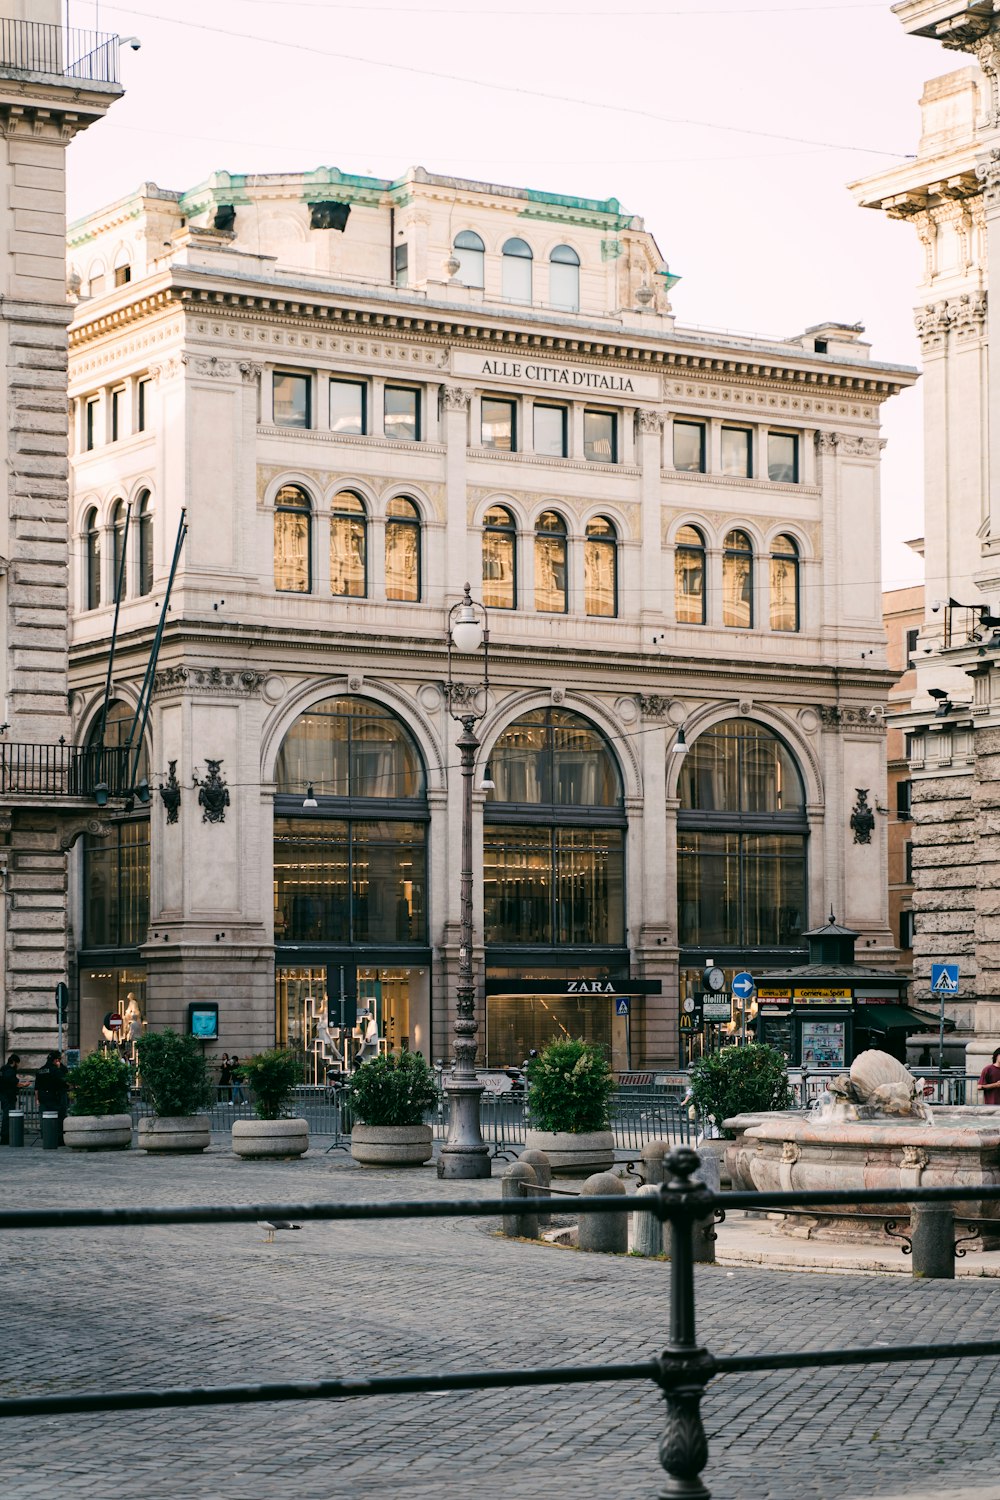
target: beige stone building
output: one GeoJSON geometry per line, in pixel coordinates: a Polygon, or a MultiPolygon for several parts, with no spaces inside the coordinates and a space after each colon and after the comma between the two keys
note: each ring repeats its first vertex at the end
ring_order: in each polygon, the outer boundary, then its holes
{"type": "Polygon", "coordinates": [[[55,986],[67,978],[67,848],[85,829],[101,827],[91,789],[104,773],[115,779],[114,756],[104,767],[74,750],[68,702],[68,466],[66,432],[67,342],[65,163],[67,145],[118,99],[118,37],[64,28],[60,0],[0,0],[0,371],[4,417],[0,427],[0,664],[2,711],[0,746],[0,943],[4,958],[0,997],[0,1044],[4,1052],[17,1048],[27,1066],[56,1037],[55,986]]]}
{"type": "MultiPolygon", "coordinates": [[[[620,205],[410,172],[393,183],[324,169],[308,175],[215,176],[185,193],[144,187],[70,228],[69,276],[80,292],[72,326],[72,739],[80,747],[132,738],[132,778],[155,793],[118,807],[111,840],[87,839],[75,858],[71,908],[75,955],[74,1024],[85,1048],[134,994],[149,1025],[185,1024],[191,1001],[220,1005],[219,1047],[239,1052],[278,1040],[300,1048],[312,1077],[352,1048],[339,1033],[340,999],[372,1012],[371,1045],[448,1057],[460,920],[461,790],[447,682],[446,619],[467,581],[489,611],[489,677],[473,811],[475,957],[483,1061],[502,1067],[564,1030],[605,1042],[619,1070],[675,1064],[703,1044],[678,1002],[701,995],[704,966],[755,970],[804,958],[803,932],[834,910],[860,933],[866,961],[895,962],[885,882],[885,733],[875,712],[890,686],[879,590],[879,409],[915,372],[874,361],[859,328],[822,323],[793,338],[749,340],[679,325],[670,306],[673,277],[651,233],[620,205]],[[159,624],[164,628],[142,737],[142,684],[159,624]],[[100,728],[114,619],[118,624],[105,733],[100,728]],[[186,525],[167,612],[163,601],[183,517],[186,525]]],[[[708,1025],[710,1043],[729,1018],[727,985],[708,1025]]],[[[482,662],[462,659],[456,676],[472,685],[482,662]]]]}
{"type": "Polygon", "coordinates": [[[913,903],[913,854],[912,785],[905,730],[900,727],[897,716],[911,708],[916,684],[916,662],[925,610],[923,584],[886,591],[883,595],[883,618],[886,632],[888,665],[897,677],[887,697],[887,793],[886,797],[889,923],[900,952],[900,966],[912,973],[914,924],[913,903]]]}
{"type": "Polygon", "coordinates": [[[912,795],[916,999],[927,1003],[932,963],[960,963],[961,995],[947,1007],[958,1028],[950,1042],[950,1061],[976,1074],[1000,1040],[1000,866],[996,809],[1000,802],[1000,404],[1000,339],[991,290],[1000,280],[1000,24],[992,4],[905,0],[892,7],[909,35],[939,43],[965,65],[927,82],[920,104],[922,128],[916,157],[854,186],[858,202],[913,225],[924,249],[924,273],[917,291],[916,320],[924,360],[925,460],[925,614],[916,651],[912,705],[892,721],[906,736],[912,795]]]}

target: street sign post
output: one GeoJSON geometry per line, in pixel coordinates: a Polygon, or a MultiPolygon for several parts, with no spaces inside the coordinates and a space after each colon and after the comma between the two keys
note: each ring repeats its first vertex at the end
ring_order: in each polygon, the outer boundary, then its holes
{"type": "Polygon", "coordinates": [[[615,1000],[615,1014],[620,1017],[628,1017],[630,1014],[630,999],[626,996],[617,996],[615,1000]]]}
{"type": "Polygon", "coordinates": [[[741,1004],[742,1028],[742,1044],[746,1044],[747,1036],[746,1028],[747,1020],[747,1009],[750,1000],[755,991],[755,984],[752,974],[747,971],[742,971],[734,977],[732,984],[732,993],[741,1004]]]}
{"type": "Polygon", "coordinates": [[[960,966],[956,963],[939,963],[931,965],[931,992],[940,998],[938,1067],[939,1073],[943,1068],[943,1059],[945,1016],[945,999],[950,996],[954,997],[959,994],[960,984],[960,966]]]}

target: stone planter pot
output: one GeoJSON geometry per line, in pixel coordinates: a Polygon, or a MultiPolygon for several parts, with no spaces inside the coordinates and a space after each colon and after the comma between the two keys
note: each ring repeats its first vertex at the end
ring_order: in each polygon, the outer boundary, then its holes
{"type": "Polygon", "coordinates": [[[114,1114],[105,1116],[67,1116],[64,1123],[63,1140],[66,1147],[78,1150],[129,1150],[132,1143],[132,1120],[130,1114],[114,1114]]]}
{"type": "Polygon", "coordinates": [[[276,1120],[264,1120],[256,1119],[235,1121],[232,1128],[232,1147],[235,1154],[245,1159],[271,1158],[276,1159],[291,1159],[299,1157],[308,1150],[309,1140],[308,1122],[301,1118],[284,1118],[276,1120]]]}
{"type": "Polygon", "coordinates": [[[194,1153],[204,1151],[210,1145],[210,1121],[206,1114],[182,1117],[153,1117],[140,1119],[138,1129],[138,1147],[149,1152],[194,1153]]]}
{"type": "Polygon", "coordinates": [[[578,1133],[531,1130],[526,1131],[526,1150],[542,1150],[549,1158],[553,1175],[575,1176],[580,1177],[611,1169],[614,1163],[615,1140],[613,1130],[606,1130],[578,1133]]]}
{"type": "Polygon", "coordinates": [[[431,1125],[405,1126],[371,1126],[354,1122],[351,1134],[351,1155],[362,1166],[406,1167],[423,1165],[431,1159],[433,1150],[431,1125]]]}

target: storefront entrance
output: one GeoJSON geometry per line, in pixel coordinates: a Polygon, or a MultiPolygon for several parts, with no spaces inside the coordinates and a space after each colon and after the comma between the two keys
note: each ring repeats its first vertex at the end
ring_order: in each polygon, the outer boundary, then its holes
{"type": "Polygon", "coordinates": [[[276,1036],[278,1044],[301,1054],[305,1081],[318,1084],[350,1073],[362,1062],[380,1054],[417,1051],[429,1056],[430,1018],[430,989],[429,966],[362,965],[335,963],[276,968],[276,1036]]]}
{"type": "Polygon", "coordinates": [[[593,967],[567,969],[554,966],[535,973],[519,968],[489,967],[486,986],[486,1066],[491,1069],[520,1066],[533,1050],[541,1050],[552,1040],[578,1037],[603,1048],[614,1071],[625,1072],[631,1068],[631,1025],[647,994],[660,992],[659,981],[630,981],[627,970],[613,973],[593,967]]]}
{"type": "Polygon", "coordinates": [[[79,1050],[85,1055],[109,1043],[119,1045],[130,1060],[134,1060],[134,1045],[145,1029],[147,978],[145,966],[82,965],[79,974],[79,1025],[77,1033],[79,1050]]]}

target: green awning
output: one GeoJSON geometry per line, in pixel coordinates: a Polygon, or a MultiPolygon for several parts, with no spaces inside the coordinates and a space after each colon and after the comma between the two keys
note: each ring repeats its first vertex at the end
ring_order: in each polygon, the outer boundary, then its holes
{"type": "MultiPolygon", "coordinates": [[[[856,1007],[855,1024],[858,1029],[875,1031],[884,1033],[895,1030],[903,1030],[909,1032],[936,1032],[940,1026],[940,1017],[898,1004],[875,1004],[856,1007]]],[[[945,1031],[954,1030],[955,1022],[945,1018],[945,1031]]]]}

